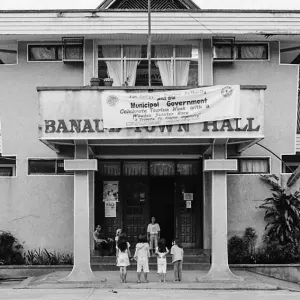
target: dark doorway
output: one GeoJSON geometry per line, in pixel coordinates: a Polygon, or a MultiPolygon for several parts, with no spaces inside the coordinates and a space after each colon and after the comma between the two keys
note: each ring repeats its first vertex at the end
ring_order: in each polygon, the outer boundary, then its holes
{"type": "Polygon", "coordinates": [[[149,223],[152,216],[156,217],[156,221],[160,226],[161,232],[160,236],[166,240],[166,245],[170,250],[172,240],[174,237],[174,178],[161,177],[159,178],[150,178],[150,216],[149,223]]]}

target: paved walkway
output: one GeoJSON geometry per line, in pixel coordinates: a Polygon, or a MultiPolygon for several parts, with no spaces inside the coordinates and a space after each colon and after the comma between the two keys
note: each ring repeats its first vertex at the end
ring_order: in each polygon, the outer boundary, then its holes
{"type": "Polygon", "coordinates": [[[172,272],[167,273],[167,283],[160,283],[157,274],[154,272],[150,272],[148,276],[149,283],[137,283],[136,271],[128,271],[127,283],[120,283],[119,272],[117,271],[102,271],[94,272],[99,279],[97,282],[84,282],[80,283],[74,282],[60,282],[60,279],[65,277],[70,273],[67,271],[59,271],[37,277],[30,277],[18,284],[11,285],[11,288],[20,289],[62,289],[85,288],[100,288],[113,290],[136,289],[148,289],[163,290],[161,289],[171,290],[175,289],[180,290],[266,290],[273,291],[279,289],[300,292],[300,285],[298,284],[292,283],[243,270],[232,270],[235,275],[243,277],[245,281],[237,282],[228,282],[224,281],[216,282],[201,282],[201,279],[208,273],[205,271],[183,271],[183,282],[173,282],[172,272]]]}

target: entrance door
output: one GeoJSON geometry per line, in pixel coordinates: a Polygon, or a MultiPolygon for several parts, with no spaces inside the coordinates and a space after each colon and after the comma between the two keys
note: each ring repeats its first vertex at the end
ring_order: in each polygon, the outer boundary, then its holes
{"type": "Polygon", "coordinates": [[[182,243],[184,247],[193,248],[201,246],[202,236],[202,231],[200,230],[201,222],[201,203],[199,195],[200,191],[199,183],[199,179],[194,177],[190,177],[186,178],[178,178],[176,182],[176,205],[177,209],[176,218],[176,236],[180,238],[182,243]]]}
{"type": "Polygon", "coordinates": [[[166,244],[169,248],[174,237],[174,179],[169,177],[156,177],[150,179],[150,212],[149,224],[153,215],[156,219],[156,221],[160,226],[161,232],[160,236],[166,240],[166,244]]]}
{"type": "Polygon", "coordinates": [[[149,203],[148,198],[148,182],[146,178],[125,178],[122,190],[125,207],[124,208],[125,212],[124,217],[124,228],[131,246],[134,247],[138,240],[139,234],[146,235],[148,220],[149,219],[148,212],[148,207],[149,203]]]}

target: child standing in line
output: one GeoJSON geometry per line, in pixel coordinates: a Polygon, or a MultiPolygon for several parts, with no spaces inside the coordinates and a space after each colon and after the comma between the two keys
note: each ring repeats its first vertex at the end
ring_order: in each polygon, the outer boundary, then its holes
{"type": "Polygon", "coordinates": [[[171,251],[172,257],[172,262],[174,266],[174,280],[177,281],[182,281],[182,271],[183,253],[183,249],[181,243],[178,239],[174,239],[172,243],[171,251]]]}
{"type": "Polygon", "coordinates": [[[142,270],[144,274],[144,279],[146,283],[148,282],[147,277],[147,275],[149,271],[149,267],[148,260],[150,256],[149,245],[147,242],[147,240],[146,236],[140,234],[139,238],[139,242],[136,246],[135,255],[134,253],[134,258],[137,262],[137,283],[141,283],[141,274],[142,270]]]}
{"type": "Polygon", "coordinates": [[[166,275],[167,263],[166,256],[169,252],[169,251],[165,245],[165,238],[164,240],[163,238],[158,241],[158,247],[156,248],[157,262],[158,273],[160,277],[160,282],[166,282],[166,275]]]}
{"type": "Polygon", "coordinates": [[[130,255],[130,251],[129,249],[130,245],[127,241],[125,237],[120,237],[118,241],[117,253],[117,266],[121,267],[120,268],[120,278],[122,283],[126,283],[127,271],[127,266],[131,265],[130,264],[129,259],[130,255]]]}
{"type": "Polygon", "coordinates": [[[117,256],[118,241],[119,241],[120,236],[122,233],[122,229],[117,229],[116,232],[115,241],[116,255],[117,256]]]}

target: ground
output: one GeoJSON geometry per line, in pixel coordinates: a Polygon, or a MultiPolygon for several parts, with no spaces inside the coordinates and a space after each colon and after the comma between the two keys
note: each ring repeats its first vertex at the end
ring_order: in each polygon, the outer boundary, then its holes
{"type": "Polygon", "coordinates": [[[193,300],[199,299],[204,300],[251,300],[256,299],[263,300],[268,299],[277,300],[286,300],[299,299],[299,292],[283,291],[282,290],[276,291],[221,291],[177,290],[151,290],[151,294],[148,290],[134,290],[126,289],[120,290],[98,289],[92,288],[90,289],[40,289],[36,290],[10,289],[2,289],[0,295],[0,299],[11,300],[17,300],[27,299],[34,300],[38,299],[53,300],[127,300],[148,300],[164,300],[162,299],[182,300],[186,299],[193,300]]]}
{"type": "Polygon", "coordinates": [[[204,271],[184,271],[184,282],[174,284],[171,271],[168,275],[168,283],[159,283],[156,272],[150,272],[149,277],[149,283],[144,283],[140,284],[136,283],[136,272],[129,271],[127,283],[119,283],[118,271],[94,272],[99,281],[92,283],[62,283],[58,281],[70,273],[67,271],[58,271],[45,275],[37,277],[31,277],[19,282],[7,281],[0,282],[0,300],[18,300],[27,299],[34,300],[38,299],[53,300],[123,300],[161,300],[165,299],[180,300],[194,300],[198,299],[205,300],[251,300],[256,299],[263,300],[267,299],[280,300],[300,299],[300,285],[243,270],[233,270],[235,275],[243,277],[244,281],[239,283],[233,282],[201,282],[201,278],[208,272],[204,271]]]}

